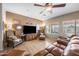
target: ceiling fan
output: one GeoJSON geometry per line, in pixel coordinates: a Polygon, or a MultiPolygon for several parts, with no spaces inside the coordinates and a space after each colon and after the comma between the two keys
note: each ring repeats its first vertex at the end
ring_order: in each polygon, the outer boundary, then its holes
{"type": "Polygon", "coordinates": [[[55,5],[52,3],[45,3],[45,5],[35,4],[33,5],[35,6],[44,7],[45,9],[39,13],[41,14],[45,11],[50,11],[51,14],[52,12],[52,8],[64,7],[65,7],[66,4],[65,3],[61,4],[57,4],[55,5]]]}

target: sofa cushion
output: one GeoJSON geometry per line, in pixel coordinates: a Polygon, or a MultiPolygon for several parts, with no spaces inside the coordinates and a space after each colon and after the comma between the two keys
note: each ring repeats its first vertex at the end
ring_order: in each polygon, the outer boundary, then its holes
{"type": "Polygon", "coordinates": [[[71,42],[69,43],[74,44],[79,44],[79,40],[75,39],[76,40],[71,40],[71,42]]]}
{"type": "Polygon", "coordinates": [[[65,45],[59,44],[56,42],[54,44],[55,46],[64,50],[66,47],[65,45]]]}
{"type": "Polygon", "coordinates": [[[67,46],[68,42],[67,40],[58,39],[57,42],[57,43],[67,46]]]}
{"type": "Polygon", "coordinates": [[[79,37],[77,36],[75,36],[71,38],[71,40],[78,39],[79,41],[79,37]]]}
{"type": "Polygon", "coordinates": [[[56,47],[53,45],[49,46],[45,49],[49,52],[51,52],[51,50],[52,50],[56,47]]]}
{"type": "Polygon", "coordinates": [[[61,56],[63,54],[63,50],[57,47],[56,47],[50,52],[55,56],[61,56]]]}
{"type": "Polygon", "coordinates": [[[14,40],[17,40],[17,37],[15,36],[10,36],[8,37],[14,40]]]}
{"type": "Polygon", "coordinates": [[[69,45],[68,45],[64,51],[64,55],[67,56],[79,56],[79,44],[71,44],[69,45]]]}

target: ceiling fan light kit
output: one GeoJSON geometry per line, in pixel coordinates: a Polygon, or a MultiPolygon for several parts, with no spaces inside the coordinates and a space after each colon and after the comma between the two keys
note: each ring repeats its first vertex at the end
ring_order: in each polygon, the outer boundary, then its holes
{"type": "Polygon", "coordinates": [[[51,7],[47,7],[46,11],[51,11],[53,9],[51,7]]]}
{"type": "Polygon", "coordinates": [[[45,7],[45,9],[39,13],[41,14],[45,11],[47,11],[52,12],[52,8],[64,7],[65,7],[66,4],[65,3],[63,4],[58,4],[56,5],[55,3],[55,5],[52,3],[45,3],[45,5],[35,4],[34,5],[34,6],[45,7]]]}

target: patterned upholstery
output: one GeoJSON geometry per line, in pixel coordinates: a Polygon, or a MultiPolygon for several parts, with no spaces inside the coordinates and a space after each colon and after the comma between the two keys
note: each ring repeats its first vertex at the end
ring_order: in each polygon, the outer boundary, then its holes
{"type": "Polygon", "coordinates": [[[22,39],[16,37],[14,33],[14,31],[10,30],[8,30],[6,36],[7,34],[7,40],[8,46],[13,47],[14,47],[19,44],[22,43],[22,39]]]}

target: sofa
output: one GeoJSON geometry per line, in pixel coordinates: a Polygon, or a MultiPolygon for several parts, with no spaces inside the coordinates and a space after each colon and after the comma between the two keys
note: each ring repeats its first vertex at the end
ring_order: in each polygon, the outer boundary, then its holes
{"type": "Polygon", "coordinates": [[[45,49],[40,51],[33,56],[61,56],[63,54],[63,50],[57,47],[53,46],[50,46],[46,48],[45,49]]]}
{"type": "Polygon", "coordinates": [[[79,56],[79,37],[77,36],[73,36],[75,37],[71,38],[70,42],[69,42],[67,47],[65,48],[64,53],[65,56],[79,56]]]}
{"type": "MultiPolygon", "coordinates": [[[[61,43],[58,42],[60,41],[56,41],[52,46],[48,46],[48,47],[36,53],[34,56],[79,56],[79,37],[77,36],[72,37],[70,40],[65,40],[61,41],[60,39],[61,43]],[[65,42],[65,44],[62,43],[65,42]],[[62,45],[64,46],[61,46],[62,45]]],[[[58,38],[58,40],[59,40],[59,39],[58,38]]]]}
{"type": "Polygon", "coordinates": [[[42,50],[36,53],[34,56],[63,56],[64,52],[64,50],[66,47],[69,41],[67,39],[61,38],[63,39],[60,38],[59,37],[55,43],[52,44],[54,45],[49,46],[42,50]]]}
{"type": "MultiPolygon", "coordinates": [[[[13,30],[10,30],[6,31],[6,37],[7,41],[6,39],[7,45],[9,47],[14,47],[23,42],[24,41],[20,38],[16,38],[18,37],[16,36],[14,31],[13,30]]],[[[5,42],[4,41],[4,43],[5,43],[5,42]]]]}
{"type": "Polygon", "coordinates": [[[54,45],[46,47],[45,49],[38,52],[33,56],[79,56],[79,37],[78,36],[74,36],[69,40],[63,40],[65,39],[61,40],[63,39],[59,39],[54,43],[52,44],[54,45]]]}

